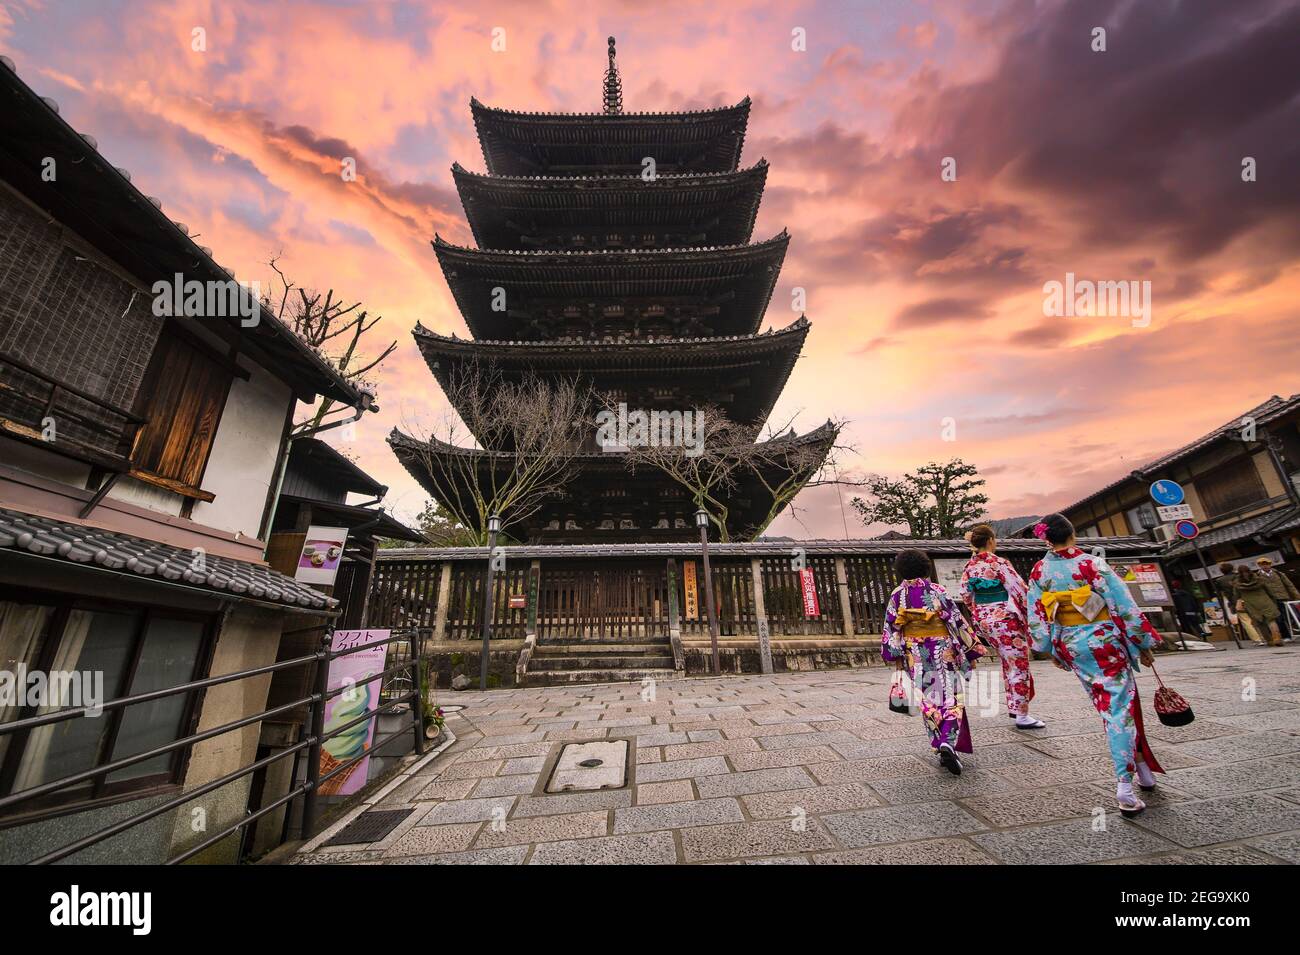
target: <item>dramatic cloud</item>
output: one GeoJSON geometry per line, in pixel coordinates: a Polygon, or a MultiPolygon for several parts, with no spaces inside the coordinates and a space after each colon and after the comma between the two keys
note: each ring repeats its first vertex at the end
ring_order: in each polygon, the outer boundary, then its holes
{"type": "MultiPolygon", "coordinates": [[[[470,238],[448,171],[452,162],[483,169],[467,101],[531,110],[598,109],[607,35],[617,35],[628,110],[696,109],[753,99],[743,164],[772,163],[755,237],[789,228],[793,240],[766,324],[787,325],[793,288],[803,288],[813,330],[773,418],[809,430],[830,416],[850,419],[841,473],[901,473],[927,461],[964,457],[988,477],[994,517],[1032,513],[1063,505],[1274,394],[1300,391],[1294,348],[1300,272],[1300,70],[1295,66],[1300,7],[1287,0],[1017,0],[913,3],[767,2],[591,5],[570,0],[361,4],[187,0],[112,0],[53,4],[11,0],[0,6],[0,46],[31,85],[58,100],[66,116],[241,275],[271,279],[265,263],[274,254],[297,282],[358,300],[385,319],[376,334],[401,344],[380,378],[382,412],[345,449],[392,489],[389,501],[410,518],[425,500],[382,441],[390,426],[435,414],[444,402],[408,335],[417,320],[441,332],[466,333],[427,243],[436,231],[458,243],[470,238]],[[1151,282],[1151,324],[1099,313],[1067,318],[1045,315],[1043,284],[1070,274],[1086,280],[1151,282]],[[1092,33],[1106,28],[1106,52],[1093,52],[1092,33]],[[354,183],[338,175],[346,159],[357,162],[354,183]],[[806,53],[791,48],[796,27],[807,35],[806,53]],[[505,51],[491,49],[495,28],[504,30],[505,51]]],[[[771,532],[792,535],[865,535],[848,505],[852,490],[810,489],[771,532]]]]}

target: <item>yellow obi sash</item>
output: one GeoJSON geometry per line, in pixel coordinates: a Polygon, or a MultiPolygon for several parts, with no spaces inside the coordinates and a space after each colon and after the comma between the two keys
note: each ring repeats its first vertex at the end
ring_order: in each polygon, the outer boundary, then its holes
{"type": "Polygon", "coordinates": [[[1103,606],[1101,612],[1094,618],[1090,620],[1082,614],[1078,608],[1086,604],[1092,595],[1092,588],[1086,584],[1072,590],[1052,591],[1044,591],[1040,598],[1049,620],[1064,626],[1077,626],[1111,619],[1108,607],[1103,606]]]}
{"type": "Polygon", "coordinates": [[[896,612],[896,624],[908,640],[923,640],[928,638],[949,636],[947,628],[939,613],[926,609],[903,608],[896,612]]]}

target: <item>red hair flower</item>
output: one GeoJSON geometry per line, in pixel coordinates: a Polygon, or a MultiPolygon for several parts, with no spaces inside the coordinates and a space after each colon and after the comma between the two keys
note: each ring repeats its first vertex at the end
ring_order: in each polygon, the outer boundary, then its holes
{"type": "Polygon", "coordinates": [[[1033,526],[1033,534],[1040,539],[1045,539],[1047,532],[1047,526],[1045,522],[1039,521],[1033,526]]]}

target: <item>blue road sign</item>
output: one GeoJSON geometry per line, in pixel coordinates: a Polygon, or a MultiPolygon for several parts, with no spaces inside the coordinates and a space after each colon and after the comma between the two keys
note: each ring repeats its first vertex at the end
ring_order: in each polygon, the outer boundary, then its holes
{"type": "Polygon", "coordinates": [[[1158,504],[1166,506],[1181,504],[1184,500],[1184,491],[1179,483],[1169,480],[1158,480],[1150,485],[1150,496],[1158,504]]]}
{"type": "Polygon", "coordinates": [[[1199,528],[1195,521],[1189,520],[1181,520],[1175,523],[1175,532],[1182,538],[1188,540],[1194,539],[1200,533],[1199,528]]]}

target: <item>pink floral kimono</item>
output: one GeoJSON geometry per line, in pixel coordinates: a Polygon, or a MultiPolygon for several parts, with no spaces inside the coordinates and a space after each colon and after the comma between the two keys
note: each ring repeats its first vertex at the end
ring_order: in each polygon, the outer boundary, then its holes
{"type": "Polygon", "coordinates": [[[1034,687],[1029,665],[1028,615],[1025,583],[1009,561],[991,553],[982,552],[972,555],[961,576],[961,596],[971,613],[978,637],[997,650],[1000,657],[1008,712],[1016,716],[1027,716],[1029,702],[1034,698],[1034,687]]]}

